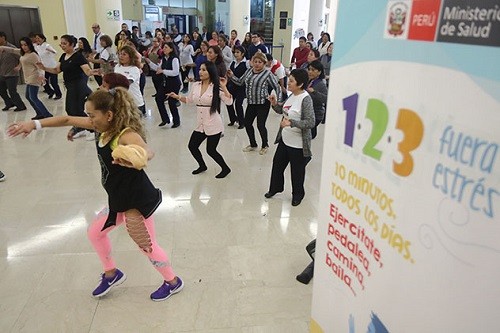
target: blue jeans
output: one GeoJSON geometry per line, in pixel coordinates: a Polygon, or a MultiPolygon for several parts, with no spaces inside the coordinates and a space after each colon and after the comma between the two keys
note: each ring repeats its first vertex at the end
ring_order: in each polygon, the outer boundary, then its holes
{"type": "Polygon", "coordinates": [[[25,96],[26,98],[34,109],[38,117],[51,117],[52,115],[47,109],[43,103],[38,99],[38,96],[39,86],[31,85],[27,84],[26,87],[26,92],[25,96]]]}

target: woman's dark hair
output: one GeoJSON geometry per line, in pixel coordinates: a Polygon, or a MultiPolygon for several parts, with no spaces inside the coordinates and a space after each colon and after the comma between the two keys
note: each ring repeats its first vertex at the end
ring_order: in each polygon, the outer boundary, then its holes
{"type": "Polygon", "coordinates": [[[153,37],[151,31],[146,31],[145,33],[145,37],[148,38],[152,38],[153,37]]]}
{"type": "Polygon", "coordinates": [[[200,45],[200,49],[201,49],[201,45],[205,45],[207,48],[207,52],[210,46],[207,41],[203,40],[200,45]]]}
{"type": "Polygon", "coordinates": [[[40,38],[45,42],[46,40],[46,38],[44,34],[40,33],[37,33],[34,35],[40,38]]]}
{"type": "Polygon", "coordinates": [[[190,38],[189,39],[188,43],[189,45],[190,41],[192,41],[192,38],[190,34],[184,34],[183,38],[186,37],[190,38]]]}
{"type": "Polygon", "coordinates": [[[174,43],[172,42],[167,42],[163,45],[166,46],[168,46],[172,51],[171,50],[170,54],[165,54],[165,56],[167,56],[178,57],[177,52],[177,50],[174,43]]]}
{"type": "MultiPolygon", "coordinates": [[[[30,51],[30,52],[34,53],[38,53],[35,50],[34,46],[30,38],[26,37],[22,37],[21,39],[20,37],[20,42],[25,42],[27,45],[30,51]]],[[[25,53],[22,47],[21,46],[20,51],[21,55],[24,55],[25,53]]]]}
{"type": "Polygon", "coordinates": [[[218,38],[220,39],[218,40],[222,40],[226,46],[228,43],[228,41],[225,35],[220,34],[218,38]]]}
{"type": "Polygon", "coordinates": [[[210,113],[220,112],[220,98],[219,94],[220,88],[220,80],[218,71],[215,64],[210,61],[206,61],[201,65],[205,65],[207,71],[209,75],[209,79],[210,81],[213,85],[213,95],[212,102],[210,110],[210,113]]]}
{"type": "Polygon", "coordinates": [[[211,45],[213,46],[209,46],[209,50],[212,49],[217,56],[215,63],[218,63],[223,62],[223,57],[221,49],[217,46],[215,45],[211,45]]]}
{"type": "Polygon", "coordinates": [[[295,69],[291,71],[290,75],[294,77],[295,81],[297,82],[297,86],[300,86],[301,89],[305,89],[309,80],[308,74],[306,69],[300,68],[299,69],[295,69]]]}
{"type": "Polygon", "coordinates": [[[312,68],[311,67],[319,71],[320,71],[319,79],[324,79],[325,77],[324,71],[324,67],[322,63],[318,60],[315,60],[310,63],[309,62],[308,68],[312,68]]]}
{"type": "Polygon", "coordinates": [[[137,52],[135,49],[128,45],[126,45],[121,48],[120,48],[119,52],[123,52],[129,55],[130,63],[128,64],[123,65],[125,66],[135,66],[139,68],[140,68],[141,63],[141,59],[137,56],[137,52]]]}
{"type": "Polygon", "coordinates": [[[158,29],[155,30],[155,38],[158,33],[159,32],[162,36],[162,40],[165,36],[165,32],[162,30],[158,28],[158,29]]]}
{"type": "Polygon", "coordinates": [[[246,50],[243,46],[239,45],[236,45],[236,47],[235,45],[233,49],[235,50],[233,52],[237,50],[241,52],[244,56],[246,52],[246,50]]]}
{"type": "Polygon", "coordinates": [[[306,44],[310,46],[308,47],[312,50],[314,50],[314,46],[313,43],[312,43],[309,41],[307,41],[306,44]]]}
{"type": "Polygon", "coordinates": [[[77,40],[75,36],[66,34],[61,36],[61,39],[65,39],[71,46],[75,47],[77,43],[77,40]]]}
{"type": "Polygon", "coordinates": [[[80,37],[79,40],[80,41],[82,42],[83,46],[83,52],[88,53],[92,53],[92,49],[88,40],[84,37],[80,37]]]}
{"type": "Polygon", "coordinates": [[[124,75],[117,73],[108,73],[103,76],[103,82],[106,82],[109,86],[110,89],[118,87],[122,87],[128,90],[130,85],[130,81],[124,75]]]}
{"type": "Polygon", "coordinates": [[[326,32],[324,32],[323,35],[326,35],[328,37],[328,41],[331,41],[330,34],[326,32]]]}
{"type": "Polygon", "coordinates": [[[319,58],[320,56],[320,54],[318,50],[316,49],[310,49],[309,53],[310,52],[313,52],[316,58],[319,58]]]}
{"type": "Polygon", "coordinates": [[[99,38],[101,42],[102,41],[105,41],[106,47],[107,49],[107,47],[111,47],[113,44],[113,42],[110,36],[106,35],[104,35],[99,38]]]}

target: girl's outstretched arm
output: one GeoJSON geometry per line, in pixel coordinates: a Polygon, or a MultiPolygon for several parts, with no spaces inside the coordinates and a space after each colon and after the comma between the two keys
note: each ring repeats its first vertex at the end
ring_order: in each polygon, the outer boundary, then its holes
{"type": "Polygon", "coordinates": [[[45,118],[45,119],[22,122],[12,124],[8,127],[7,132],[10,137],[14,137],[20,135],[24,137],[28,136],[33,130],[39,129],[47,127],[60,127],[71,126],[83,128],[88,129],[92,129],[94,128],[90,120],[90,118],[86,117],[62,116],[57,116],[55,117],[45,118]],[[40,128],[37,128],[37,122],[40,126],[40,128]]]}

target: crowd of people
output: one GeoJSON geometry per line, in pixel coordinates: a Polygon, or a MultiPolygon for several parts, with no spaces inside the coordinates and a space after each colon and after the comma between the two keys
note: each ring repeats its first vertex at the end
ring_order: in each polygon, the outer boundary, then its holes
{"type": "MultiPolygon", "coordinates": [[[[275,142],[277,146],[273,161],[268,191],[263,195],[269,199],[284,190],[284,172],[289,164],[291,169],[292,206],[299,206],[305,195],[304,184],[307,165],[312,156],[311,142],[317,135],[317,126],[325,120],[329,72],[333,47],[329,34],[325,32],[317,43],[310,35],[299,38],[299,46],[294,49],[288,68],[272,56],[261,34],[247,32],[241,41],[235,29],[228,36],[221,32],[195,29],[191,34],[180,35],[176,27],[171,27],[171,34],[162,29],[140,35],[137,25],[130,30],[122,23],[121,30],[112,37],[101,32],[99,24],[93,23],[91,39],[66,35],[60,37],[61,56],[56,60],[56,51],[40,32],[21,38],[19,49],[7,42],[5,33],[0,32],[0,94],[6,104],[2,111],[23,111],[27,109],[17,91],[18,72],[22,68],[26,85],[26,99],[36,112],[31,121],[14,123],[7,129],[10,136],[25,135],[45,127],[69,126],[68,140],[86,137],[95,142],[102,170],[107,173],[103,185],[109,196],[109,206],[99,214],[89,228],[88,236],[100,258],[104,270],[100,283],[93,293],[95,297],[105,296],[112,287],[122,283],[126,278],[109,255],[111,248],[107,233],[121,224],[125,224],[130,236],[164,278],[164,283],[150,297],[156,301],[166,299],[183,288],[183,281],[174,274],[165,252],[156,242],[152,215],[161,201],[161,191],[151,183],[142,167],[155,155],[147,146],[141,117],[146,117],[144,90],[148,74],[155,89],[154,98],[160,119],[159,128],[179,128],[181,124],[179,109],[183,103],[196,106],[197,121],[187,146],[199,166],[191,172],[194,176],[208,170],[199,147],[206,140],[208,155],[222,168],[215,178],[226,178],[232,170],[217,149],[224,134],[223,108],[228,110],[229,126],[245,129],[249,142],[242,152],[258,151],[261,156],[269,151],[267,119],[271,109],[282,116],[275,142]],[[62,72],[65,89],[65,116],[54,117],[37,96],[41,86],[50,100],[63,98],[57,76],[62,72]],[[88,85],[88,78],[93,76],[100,87],[93,93],[88,85]],[[261,141],[260,150],[256,141],[254,125],[256,119],[261,141]]],[[[0,172],[0,182],[6,176],[0,172]]]]}

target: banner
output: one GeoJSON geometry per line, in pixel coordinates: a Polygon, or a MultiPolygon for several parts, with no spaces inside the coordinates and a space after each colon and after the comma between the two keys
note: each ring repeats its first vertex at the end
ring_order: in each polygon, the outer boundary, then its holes
{"type": "Polygon", "coordinates": [[[359,333],[374,332],[499,332],[500,276],[500,0],[419,0],[407,1],[339,0],[324,143],[311,324],[311,332],[359,333]]]}

